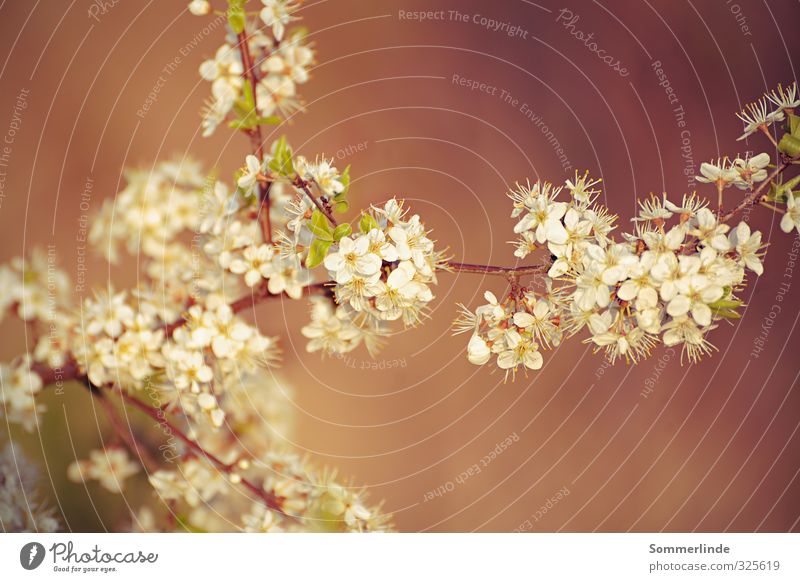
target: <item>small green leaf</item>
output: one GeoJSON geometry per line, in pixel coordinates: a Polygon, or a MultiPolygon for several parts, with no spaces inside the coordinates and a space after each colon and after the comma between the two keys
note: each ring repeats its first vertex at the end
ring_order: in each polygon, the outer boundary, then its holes
{"type": "Polygon", "coordinates": [[[317,208],[313,213],[308,225],[309,228],[314,235],[320,239],[327,241],[333,241],[333,232],[326,216],[320,211],[317,208]]]}
{"type": "Polygon", "coordinates": [[[714,310],[713,313],[715,317],[721,317],[727,319],[740,319],[742,315],[735,311],[729,310],[714,310]]]}
{"type": "Polygon", "coordinates": [[[232,30],[237,34],[244,32],[246,19],[244,8],[244,0],[229,0],[228,3],[227,18],[232,30]]]}
{"type": "Polygon", "coordinates": [[[256,125],[280,125],[283,119],[278,116],[269,116],[267,117],[259,117],[256,121],[256,125]]]}
{"type": "Polygon", "coordinates": [[[208,530],[200,528],[191,524],[185,516],[181,515],[176,515],[176,519],[177,523],[189,533],[208,533],[208,530]]]}
{"type": "Polygon", "coordinates": [[[352,228],[349,224],[345,223],[337,226],[333,233],[333,240],[338,241],[344,237],[349,236],[352,232],[352,228]]]}
{"type": "Polygon", "coordinates": [[[317,266],[323,262],[327,254],[332,242],[319,239],[315,239],[312,243],[309,249],[309,253],[306,259],[306,267],[311,269],[317,266]]]}
{"type": "Polygon", "coordinates": [[[769,200],[779,202],[785,202],[789,195],[791,195],[794,188],[800,184],[800,174],[781,184],[771,185],[770,190],[770,195],[766,198],[769,200]]]}
{"type": "Polygon", "coordinates": [[[716,310],[724,310],[735,309],[742,306],[744,303],[738,300],[726,299],[722,299],[708,305],[710,308],[716,310]]]}
{"type": "Polygon", "coordinates": [[[359,228],[362,233],[369,233],[372,229],[379,228],[379,226],[375,218],[371,214],[363,213],[359,222],[359,228]]]}
{"type": "Polygon", "coordinates": [[[344,190],[336,197],[341,196],[346,194],[349,189],[351,180],[350,175],[350,165],[348,165],[340,175],[339,180],[344,186],[344,190]]]}
{"type": "Polygon", "coordinates": [[[778,145],[779,150],[792,158],[800,157],[800,138],[794,136],[786,132],[781,139],[778,145]]]}
{"type": "Polygon", "coordinates": [[[788,122],[789,129],[791,134],[796,137],[800,137],[800,117],[796,115],[790,113],[788,116],[788,122]]]}
{"type": "Polygon", "coordinates": [[[309,34],[309,31],[307,27],[296,27],[292,29],[292,36],[301,39],[305,37],[309,34]]]}
{"type": "Polygon", "coordinates": [[[248,114],[255,110],[255,98],[252,87],[251,83],[245,81],[243,94],[245,107],[246,107],[248,114]]]}
{"type": "Polygon", "coordinates": [[[233,129],[240,130],[247,130],[252,129],[253,125],[251,121],[246,118],[242,118],[240,119],[236,119],[229,122],[229,127],[233,129]]]}
{"type": "Polygon", "coordinates": [[[345,212],[349,209],[350,205],[346,200],[335,201],[333,208],[334,211],[341,214],[345,212]]]}
{"type": "Polygon", "coordinates": [[[243,118],[247,117],[251,111],[248,107],[246,101],[243,99],[238,99],[233,103],[233,108],[238,117],[243,118]]]}
{"type": "Polygon", "coordinates": [[[273,145],[273,158],[269,165],[270,169],[283,176],[289,176],[293,174],[294,170],[292,160],[292,151],[286,140],[285,136],[281,136],[273,145]]]}

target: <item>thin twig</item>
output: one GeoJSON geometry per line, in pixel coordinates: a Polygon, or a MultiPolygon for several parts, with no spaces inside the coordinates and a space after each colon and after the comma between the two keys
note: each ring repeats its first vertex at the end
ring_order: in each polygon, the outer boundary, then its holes
{"type": "MultiPolygon", "coordinates": [[[[162,411],[151,406],[128,394],[124,391],[119,389],[114,392],[126,403],[140,410],[168,429],[198,455],[210,462],[225,474],[232,475],[237,467],[236,463],[226,463],[210,452],[205,449],[198,443],[187,435],[173,423],[166,418],[162,411]]],[[[271,509],[290,519],[297,519],[286,513],[282,506],[282,498],[277,496],[239,475],[239,483],[261,499],[271,509]]]]}
{"type": "MultiPolygon", "coordinates": [[[[254,62],[250,53],[246,29],[237,35],[239,50],[241,57],[243,69],[242,75],[246,82],[250,84],[253,100],[254,110],[252,114],[258,116],[257,78],[255,73],[254,62]]],[[[259,183],[259,213],[263,208],[262,231],[265,242],[270,245],[273,243],[270,212],[270,184],[259,183]]],[[[262,133],[260,125],[256,124],[253,128],[246,131],[250,138],[254,155],[262,162],[264,158],[262,133]]]]}
{"type": "Polygon", "coordinates": [[[259,183],[259,215],[263,237],[266,243],[270,245],[273,243],[272,232],[271,216],[270,197],[272,182],[265,183],[259,183]]]}
{"type": "Polygon", "coordinates": [[[776,148],[778,148],[778,144],[769,129],[766,125],[763,124],[759,126],[759,128],[767,137],[770,141],[775,147],[776,148]]]}
{"type": "MultiPolygon", "coordinates": [[[[242,297],[229,304],[233,312],[237,313],[249,308],[253,307],[262,301],[269,299],[276,299],[282,297],[289,297],[286,293],[274,294],[269,293],[266,283],[253,290],[251,294],[242,297]]],[[[303,288],[306,295],[313,295],[324,294],[327,292],[328,282],[309,284],[303,288]]],[[[171,337],[177,329],[184,326],[187,322],[186,318],[182,317],[164,326],[164,329],[166,337],[171,337]]]]}
{"type": "Polygon", "coordinates": [[[446,263],[445,267],[453,271],[458,272],[500,276],[507,277],[511,275],[541,274],[546,272],[550,268],[549,264],[531,265],[512,267],[473,264],[450,261],[446,263]]]}
{"type": "Polygon", "coordinates": [[[106,398],[104,393],[89,383],[87,378],[86,383],[92,396],[99,401],[103,407],[111,425],[118,437],[121,438],[131,453],[138,457],[138,458],[147,471],[151,473],[158,469],[158,465],[144,445],[140,445],[133,433],[129,425],[127,429],[112,402],[106,398]]]}
{"type": "Polygon", "coordinates": [[[729,211],[719,217],[719,222],[726,222],[738,213],[748,206],[758,204],[768,191],[769,186],[776,177],[777,177],[791,165],[791,161],[788,160],[783,162],[778,166],[773,171],[756,189],[742,200],[739,204],[729,211]]]}
{"type": "Polygon", "coordinates": [[[326,217],[328,219],[332,226],[336,227],[338,224],[327,204],[325,204],[315,196],[309,187],[307,182],[298,175],[296,175],[293,181],[293,185],[301,189],[315,205],[326,217]]]}
{"type": "Polygon", "coordinates": [[[771,204],[763,200],[762,200],[758,203],[762,206],[780,214],[785,214],[785,210],[777,207],[777,206],[771,204]]]}
{"type": "MultiPolygon", "coordinates": [[[[246,30],[237,34],[238,46],[243,66],[242,76],[250,85],[252,93],[254,108],[254,115],[258,116],[257,99],[257,80],[255,73],[253,62],[249,49],[247,33],[246,30]]],[[[261,161],[263,161],[263,144],[260,124],[246,131],[250,137],[254,155],[261,161]]]]}

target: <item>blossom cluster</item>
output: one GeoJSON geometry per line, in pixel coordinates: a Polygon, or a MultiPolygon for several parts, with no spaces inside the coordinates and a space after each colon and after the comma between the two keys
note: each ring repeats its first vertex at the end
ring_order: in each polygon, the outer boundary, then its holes
{"type": "Polygon", "coordinates": [[[374,353],[380,346],[381,328],[376,329],[363,323],[348,305],[333,305],[331,301],[326,298],[316,298],[311,301],[311,321],[300,329],[302,333],[308,339],[307,352],[312,353],[320,351],[324,354],[344,354],[352,351],[364,342],[370,353],[374,353]]]}
{"type": "MultiPolygon", "coordinates": [[[[92,222],[89,239],[113,264],[119,261],[120,246],[124,244],[128,253],[141,254],[148,258],[159,259],[173,256],[176,252],[174,248],[178,234],[187,230],[196,230],[198,223],[197,203],[205,184],[204,174],[196,161],[189,159],[177,160],[159,163],[150,168],[127,169],[124,174],[126,187],[113,198],[104,202],[99,213],[92,222]]],[[[184,258],[184,265],[188,259],[184,258]]]]}
{"type": "Polygon", "coordinates": [[[800,106],[800,99],[798,99],[796,81],[785,88],[780,86],[775,90],[764,95],[761,99],[747,105],[742,112],[737,115],[745,125],[744,132],[737,140],[743,140],[759,131],[767,131],[772,124],[783,121],[789,115],[793,114],[794,110],[800,106]]]}
{"type": "Polygon", "coordinates": [[[349,305],[355,312],[364,313],[377,322],[402,319],[406,325],[413,325],[420,321],[433,296],[430,286],[436,283],[436,269],[444,262],[419,217],[416,213],[409,218],[401,200],[392,199],[380,207],[373,206],[370,213],[363,216],[358,233],[341,238],[324,259],[324,265],[335,285],[334,290],[337,303],[349,305]]]}
{"type": "Polygon", "coordinates": [[[0,298],[0,322],[9,313],[13,313],[21,319],[27,322],[39,321],[59,324],[71,300],[71,289],[69,279],[65,272],[57,267],[54,253],[36,247],[28,257],[16,257],[8,264],[0,265],[0,283],[4,292],[0,298]]]}
{"type": "MultiPolygon", "coordinates": [[[[315,470],[286,446],[293,428],[293,390],[275,370],[279,352],[276,338],[263,335],[242,311],[271,296],[296,300],[311,295],[310,322],[301,328],[307,351],[341,355],[362,345],[377,350],[394,320],[413,327],[427,316],[438,272],[476,266],[448,262],[420,217],[395,198],[361,212],[356,227],[335,217],[348,211],[349,167],[341,171],[325,156],[295,155],[284,137],[270,144],[257,143],[230,183],[186,158],[126,172],[126,188],[103,204],[88,236],[94,248],[115,264],[122,250],[136,257],[141,270],[134,288],[116,292],[109,284],[90,297],[72,300],[69,278],[55,266],[54,253],[37,252],[0,267],[0,279],[6,292],[0,302],[0,317],[15,315],[33,332],[26,354],[0,366],[0,410],[6,420],[35,431],[45,407],[36,399],[48,383],[79,379],[98,399],[115,396],[151,415],[163,433],[159,460],[129,455],[127,447],[153,453],[150,441],[131,446],[138,430],[123,435],[110,413],[116,437],[69,466],[68,475],[75,482],[94,481],[116,493],[146,465],[148,481],[164,504],[147,503],[133,516],[132,529],[147,531],[380,531],[392,527],[380,507],[368,507],[363,491],[337,479],[335,473],[315,470]]],[[[644,198],[630,232],[617,232],[618,217],[598,202],[600,181],[578,173],[560,187],[540,180],[511,191],[515,257],[545,257],[539,267],[493,269],[507,277],[511,288],[500,297],[487,290],[484,304],[473,310],[463,307],[454,331],[471,333],[466,356],[475,365],[493,363],[508,376],[543,367],[543,351],[560,346],[564,339],[585,330],[588,343],[612,360],[640,361],[659,343],[679,347],[691,363],[714,349],[707,336],[723,320],[737,318],[747,273],[763,274],[763,236],[745,221],[730,227],[728,220],[748,203],[759,203],[783,214],[781,229],[800,231],[800,207],[793,194],[800,177],[782,183],[777,176],[800,158],[800,120],[793,112],[800,104],[794,83],[748,106],[739,117],[746,123],[744,138],[784,120],[788,130],[777,143],[779,160],[764,153],[703,163],[697,181],[717,187],[718,210],[696,194],[644,198]],[[725,214],[723,192],[732,185],[746,192],[744,201],[725,214]]],[[[202,118],[205,136],[223,122],[261,140],[259,125],[276,124],[301,107],[295,88],[306,81],[315,55],[300,32],[286,30],[299,4],[291,0],[262,0],[256,21],[241,0],[227,1],[227,41],[199,69],[213,93],[202,118]]],[[[14,529],[54,530],[59,525],[35,499],[26,514],[17,507],[22,480],[8,477],[8,452],[0,456],[0,521],[14,529]]],[[[209,14],[209,0],[191,0],[189,12],[209,14]]]]}
{"type": "Polygon", "coordinates": [[[96,480],[107,490],[113,493],[119,493],[123,490],[126,480],[141,471],[140,465],[131,460],[126,449],[114,446],[110,446],[102,450],[97,449],[90,451],[88,459],[74,461],[68,468],[68,476],[71,481],[82,483],[88,480],[96,480]]]}
{"type": "Polygon", "coordinates": [[[7,444],[0,453],[0,522],[5,533],[24,532],[50,533],[60,530],[62,526],[56,517],[53,508],[45,502],[40,483],[39,473],[33,461],[18,447],[7,444]]]}
{"type": "MultiPolygon", "coordinates": [[[[211,98],[204,107],[202,123],[204,136],[210,136],[220,124],[234,117],[233,127],[247,128],[264,123],[279,123],[278,114],[286,118],[303,106],[296,92],[298,86],[309,80],[309,70],[314,60],[314,52],[304,41],[304,33],[300,30],[287,35],[285,26],[295,19],[291,14],[299,7],[296,3],[285,0],[264,0],[259,19],[268,29],[253,26],[253,20],[243,21],[240,25],[246,37],[247,53],[253,61],[245,64],[238,46],[241,40],[232,29],[225,42],[219,47],[214,56],[200,64],[200,76],[211,84],[211,98]],[[255,94],[248,78],[251,74],[254,79],[255,94]]],[[[195,0],[189,6],[191,12],[200,16],[210,12],[210,2],[195,0]]]]}
{"type": "Polygon", "coordinates": [[[31,360],[29,356],[22,356],[10,364],[0,363],[0,404],[7,420],[20,425],[28,432],[34,431],[38,422],[37,414],[45,412],[44,404],[37,402],[35,397],[42,391],[43,383],[41,379],[31,368],[31,360]]]}
{"type": "Polygon", "coordinates": [[[514,286],[507,300],[499,303],[493,294],[487,294],[488,303],[473,312],[464,310],[455,331],[473,331],[467,352],[471,363],[484,364],[496,353],[498,368],[513,372],[520,366],[535,370],[542,366],[541,349],[559,345],[564,334],[572,335],[585,328],[597,350],[604,350],[612,362],[620,357],[633,362],[648,356],[659,340],[668,346],[682,345],[683,352],[692,363],[713,348],[705,337],[720,319],[735,316],[735,308],[742,304],[735,296],[745,281],[745,268],[760,275],[763,271],[761,234],[742,222],[732,231],[695,195],[684,196],[679,203],[653,196],[641,202],[633,233],[622,233],[617,241],[612,233],[616,217],[594,201],[599,193],[593,186],[598,182],[579,177],[558,188],[545,182],[520,187],[510,195],[514,204],[517,257],[542,249],[552,258],[540,289],[514,286]]]}
{"type": "MultiPolygon", "coordinates": [[[[366,503],[363,491],[338,482],[333,474],[325,473],[320,474],[310,468],[305,460],[293,454],[279,451],[269,451],[262,457],[252,460],[247,456],[233,460],[237,468],[233,474],[222,474],[202,458],[187,457],[175,468],[160,470],[149,476],[150,482],[160,497],[175,504],[186,517],[182,527],[194,531],[227,531],[272,532],[291,531],[348,532],[384,531],[388,524],[388,516],[378,508],[370,508],[366,503]],[[244,479],[261,486],[266,493],[280,499],[284,514],[273,511],[243,488],[244,479]]],[[[229,445],[225,451],[230,454],[229,445]]]]}
{"type": "Polygon", "coordinates": [[[80,330],[83,336],[75,352],[77,362],[92,384],[100,387],[114,384],[126,390],[157,390],[160,398],[198,421],[206,420],[218,428],[225,421],[225,413],[219,403],[224,397],[224,387],[244,372],[250,372],[258,366],[273,364],[276,354],[276,339],[262,336],[257,329],[235,315],[228,304],[217,294],[208,295],[203,305],[194,305],[186,311],[185,324],[175,330],[171,337],[166,336],[164,323],[160,321],[153,306],[140,297],[135,311],[125,292],[99,295],[94,299],[86,299],[84,307],[84,325],[80,330]]]}
{"type": "Polygon", "coordinates": [[[768,177],[767,168],[771,160],[769,154],[762,153],[755,156],[743,158],[737,157],[732,160],[725,158],[720,159],[715,162],[706,162],[701,164],[700,170],[701,176],[696,177],[697,182],[715,184],[719,190],[723,190],[731,185],[733,185],[742,190],[752,189],[753,185],[764,180],[768,177]]]}

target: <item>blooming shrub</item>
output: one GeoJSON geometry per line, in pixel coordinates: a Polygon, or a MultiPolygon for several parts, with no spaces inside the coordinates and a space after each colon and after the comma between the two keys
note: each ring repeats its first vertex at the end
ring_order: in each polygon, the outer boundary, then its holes
{"type": "MultiPolygon", "coordinates": [[[[34,432],[45,410],[36,397],[54,383],[81,382],[102,406],[116,435],[112,443],[69,466],[69,478],[76,482],[95,481],[111,492],[122,492],[128,479],[147,478],[157,498],[132,516],[131,529],[153,531],[379,531],[391,528],[391,517],[367,503],[365,493],[275,443],[291,431],[290,385],[275,371],[280,359],[280,338],[266,336],[240,313],[273,297],[310,301],[309,320],[301,329],[310,353],[343,354],[363,346],[374,353],[395,326],[416,326],[425,320],[439,276],[452,272],[501,276],[510,286],[500,298],[487,290],[483,306],[462,306],[453,331],[471,333],[465,352],[471,364],[498,367],[507,378],[544,366],[544,352],[579,333],[612,363],[620,359],[635,363],[649,356],[658,345],[680,346],[685,360],[693,363],[714,350],[710,335],[722,320],[737,318],[748,273],[763,274],[763,236],[735,218],[747,206],[759,205],[782,214],[781,229],[800,231],[800,209],[794,192],[800,177],[785,178],[800,156],[800,119],[795,85],[781,87],[744,109],[744,137],[761,131],[773,142],[777,153],[720,159],[701,165],[697,180],[716,190],[716,205],[698,193],[644,198],[630,229],[621,229],[619,216],[598,203],[600,181],[580,173],[558,186],[544,180],[517,186],[509,195],[516,258],[533,264],[505,267],[455,262],[434,241],[424,221],[397,197],[351,214],[349,168],[338,169],[329,158],[297,156],[284,136],[267,145],[260,130],[303,108],[296,87],[306,82],[314,55],[301,33],[290,28],[297,5],[289,0],[262,0],[263,8],[254,15],[244,11],[245,0],[228,0],[229,34],[214,56],[200,64],[200,76],[211,83],[211,97],[201,119],[206,136],[225,124],[249,137],[252,149],[231,181],[205,173],[196,161],[161,162],[151,171],[128,170],[126,187],[93,218],[90,241],[112,263],[124,253],[137,255],[141,283],[128,290],[104,289],[78,303],[70,295],[68,277],[41,251],[0,267],[2,314],[17,316],[38,331],[29,353],[1,366],[3,417],[34,432]],[[154,419],[164,437],[161,460],[119,418],[120,403],[154,419]],[[740,193],[732,204],[723,199],[730,186],[740,193]]],[[[0,480],[0,517],[18,529],[53,530],[58,525],[46,509],[37,516],[16,512],[17,484],[0,480]]],[[[192,0],[188,10],[200,16],[212,11],[208,0],[192,0]]]]}

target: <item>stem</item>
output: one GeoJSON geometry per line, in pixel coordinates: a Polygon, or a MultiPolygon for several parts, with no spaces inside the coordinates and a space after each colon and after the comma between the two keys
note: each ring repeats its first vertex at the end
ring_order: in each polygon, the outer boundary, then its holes
{"type": "Polygon", "coordinates": [[[766,125],[760,125],[759,128],[768,138],[775,147],[776,149],[778,148],[778,144],[777,142],[770,131],[766,125]]]}
{"type": "MultiPolygon", "coordinates": [[[[253,98],[254,110],[253,114],[258,115],[257,100],[257,81],[254,70],[252,58],[249,49],[247,33],[246,30],[237,35],[239,52],[241,57],[243,69],[242,76],[244,80],[250,84],[253,98]]],[[[261,161],[263,161],[263,148],[261,128],[258,124],[247,132],[250,137],[254,154],[261,161]]]]}
{"type": "Polygon", "coordinates": [[[758,204],[768,191],[768,188],[772,181],[788,168],[792,162],[788,160],[781,163],[756,189],[742,200],[739,204],[729,211],[719,217],[719,222],[726,222],[743,209],[750,205],[758,204]]]}
{"type": "MultiPolygon", "coordinates": [[[[197,454],[211,463],[226,474],[231,475],[236,470],[236,463],[229,464],[224,462],[216,456],[205,449],[198,443],[189,437],[173,423],[168,420],[159,409],[154,408],[118,388],[115,393],[125,402],[145,413],[157,422],[168,428],[182,441],[197,454]]],[[[283,511],[281,499],[241,476],[240,484],[257,496],[271,509],[290,519],[297,519],[283,511]]]]}
{"type": "Polygon", "coordinates": [[[529,274],[541,274],[546,273],[550,266],[549,264],[532,265],[513,267],[509,267],[473,264],[450,261],[446,263],[446,267],[456,272],[490,275],[501,276],[505,277],[529,274]]]}
{"type": "Polygon", "coordinates": [[[272,182],[265,183],[259,183],[259,215],[263,238],[267,244],[272,245],[273,241],[272,234],[270,198],[270,194],[272,182]]]}
{"type": "MultiPolygon", "coordinates": [[[[258,116],[257,85],[258,80],[255,74],[253,60],[249,50],[247,33],[246,29],[237,35],[238,43],[243,69],[242,75],[246,82],[250,84],[253,100],[254,110],[252,114],[258,116]]],[[[262,223],[262,233],[266,244],[272,244],[272,235],[270,211],[270,185],[259,183],[259,212],[263,208],[265,217],[262,223]]],[[[263,138],[260,125],[257,124],[246,132],[250,138],[254,155],[262,162],[264,157],[263,148],[263,138]]]]}
{"type": "Polygon", "coordinates": [[[147,471],[151,473],[159,469],[157,464],[147,449],[142,445],[140,446],[134,435],[132,430],[127,430],[113,403],[106,398],[104,393],[92,385],[87,379],[85,383],[93,397],[97,399],[103,407],[111,425],[118,437],[121,438],[131,453],[138,457],[138,458],[147,471]]]}
{"type": "MultiPolygon", "coordinates": [[[[277,294],[278,295],[269,293],[266,283],[255,289],[250,295],[246,295],[231,303],[230,306],[233,312],[237,313],[249,308],[253,307],[264,300],[285,296],[288,297],[285,293],[277,294]]],[[[325,294],[327,291],[328,282],[310,284],[304,287],[308,295],[325,294]]],[[[166,337],[171,337],[178,328],[182,327],[188,322],[184,317],[164,326],[166,337]]]]}
{"type": "Polygon", "coordinates": [[[292,185],[294,185],[302,190],[311,200],[315,205],[326,217],[332,226],[336,227],[338,224],[327,204],[323,204],[313,193],[308,186],[308,183],[298,175],[296,175],[292,185]]]}
{"type": "Polygon", "coordinates": [[[762,200],[758,203],[762,206],[780,214],[785,214],[785,210],[781,209],[776,206],[762,200]]]}

